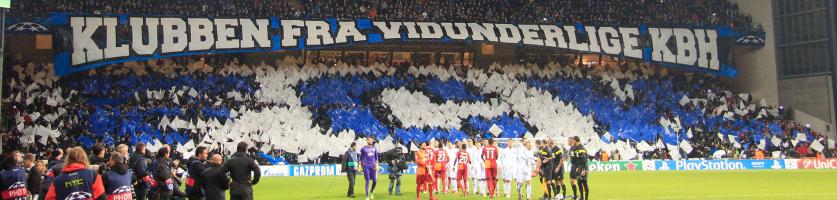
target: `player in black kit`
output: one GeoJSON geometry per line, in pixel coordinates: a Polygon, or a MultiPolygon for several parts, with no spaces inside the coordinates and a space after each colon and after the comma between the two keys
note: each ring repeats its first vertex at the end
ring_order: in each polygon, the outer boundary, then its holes
{"type": "Polygon", "coordinates": [[[554,194],[553,199],[563,199],[566,194],[566,188],[563,181],[564,179],[564,165],[565,161],[564,156],[564,152],[562,147],[557,145],[552,141],[550,139],[549,144],[550,151],[553,156],[552,162],[553,170],[553,178],[551,181],[552,185],[552,190],[554,194]],[[561,191],[564,190],[564,193],[561,191]]]}
{"type": "Polygon", "coordinates": [[[587,165],[587,153],[584,147],[580,143],[580,139],[578,136],[574,136],[567,141],[571,146],[570,150],[570,154],[571,170],[570,175],[573,192],[574,199],[580,199],[584,200],[588,199],[589,195],[589,189],[587,181],[588,170],[587,165]],[[577,184],[580,191],[580,195],[576,195],[576,186],[577,184]]]}
{"type": "Polygon", "coordinates": [[[552,192],[552,183],[554,171],[554,166],[552,161],[554,157],[548,145],[552,139],[548,139],[542,142],[543,146],[540,147],[538,154],[540,159],[541,174],[541,178],[542,184],[545,184],[545,188],[544,195],[543,199],[550,199],[553,197],[552,192]]]}

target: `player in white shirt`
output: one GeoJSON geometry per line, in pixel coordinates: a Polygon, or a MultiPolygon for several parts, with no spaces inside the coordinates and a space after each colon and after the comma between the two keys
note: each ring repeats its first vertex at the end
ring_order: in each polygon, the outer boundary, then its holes
{"type": "Polygon", "coordinates": [[[537,151],[528,140],[524,138],[521,142],[524,148],[518,148],[517,159],[516,163],[520,164],[517,171],[518,173],[516,177],[517,183],[518,199],[522,199],[522,190],[525,185],[526,189],[526,199],[531,200],[532,185],[531,181],[533,176],[533,173],[536,169],[537,159],[536,155],[537,151]]]}
{"type": "Polygon", "coordinates": [[[474,187],[477,191],[474,192],[474,194],[482,194],[483,196],[487,196],[487,187],[485,177],[485,170],[484,166],[485,164],[482,158],[482,147],[485,145],[480,142],[476,142],[475,140],[475,145],[473,149],[472,157],[474,165],[474,170],[472,170],[474,173],[472,177],[476,180],[472,182],[474,182],[476,187],[474,187]]]}
{"type": "Polygon", "coordinates": [[[498,158],[498,164],[501,170],[501,176],[504,181],[503,189],[506,198],[511,198],[512,189],[511,185],[514,178],[517,174],[518,163],[516,162],[517,160],[518,147],[515,143],[514,139],[509,139],[506,148],[500,149],[500,154],[498,158]]]}
{"type": "MultiPolygon", "coordinates": [[[[446,151],[448,154],[449,161],[447,164],[447,172],[448,180],[449,180],[447,185],[448,187],[448,191],[452,191],[452,193],[456,193],[458,188],[455,183],[456,179],[457,169],[455,165],[456,156],[456,152],[460,151],[459,150],[459,149],[455,147],[453,143],[448,142],[447,145],[446,151]]],[[[460,141],[456,141],[457,146],[461,144],[460,141]]]]}

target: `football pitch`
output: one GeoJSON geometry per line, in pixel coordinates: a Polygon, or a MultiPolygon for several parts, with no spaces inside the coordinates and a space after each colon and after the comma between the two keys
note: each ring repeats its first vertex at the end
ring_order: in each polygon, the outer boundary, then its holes
{"type": "MultiPolygon", "coordinates": [[[[646,199],[837,199],[837,170],[792,170],[766,171],[634,171],[612,172],[594,172],[590,176],[591,199],[635,200],[646,199]]],[[[338,200],[346,199],[347,181],[346,176],[334,176],[332,177],[264,177],[255,188],[255,199],[315,199],[338,200]]],[[[380,175],[378,185],[374,193],[376,199],[415,199],[415,175],[402,176],[402,196],[387,195],[387,189],[389,181],[387,175],[380,175]]],[[[445,200],[474,199],[489,199],[481,196],[470,195],[466,197],[450,194],[439,194],[436,198],[445,200]]],[[[355,193],[358,199],[364,199],[364,183],[362,175],[358,175],[355,193]]],[[[539,198],[542,194],[540,185],[536,182],[532,195],[539,198]]],[[[572,195],[568,180],[565,180],[569,191],[567,195],[572,195]]],[[[422,194],[422,199],[428,199],[427,194],[422,194]]]]}

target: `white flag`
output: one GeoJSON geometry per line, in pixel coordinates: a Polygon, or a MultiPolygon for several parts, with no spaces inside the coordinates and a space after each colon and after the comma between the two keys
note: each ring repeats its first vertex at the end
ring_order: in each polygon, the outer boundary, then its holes
{"type": "Polygon", "coordinates": [[[774,145],[772,146],[778,147],[780,146],[782,141],[777,137],[773,136],[775,137],[771,138],[771,143],[774,145]]]}
{"type": "Polygon", "coordinates": [[[817,151],[818,152],[823,152],[821,151],[825,148],[824,147],[819,141],[812,141],[810,145],[810,146],[812,149],[817,151]]]}
{"type": "Polygon", "coordinates": [[[686,154],[689,154],[693,149],[691,145],[685,140],[682,140],[679,146],[686,154]]]}
{"type": "Polygon", "coordinates": [[[489,132],[491,133],[495,136],[500,136],[498,135],[504,131],[500,128],[500,127],[495,124],[494,124],[490,127],[489,132]]]}

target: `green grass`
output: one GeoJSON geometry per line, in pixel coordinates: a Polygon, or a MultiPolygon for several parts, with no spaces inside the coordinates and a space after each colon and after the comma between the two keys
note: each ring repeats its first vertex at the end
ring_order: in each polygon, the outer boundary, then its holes
{"type": "MultiPolygon", "coordinates": [[[[837,171],[829,170],[785,170],[783,171],[639,171],[617,172],[598,172],[590,175],[591,199],[837,199],[837,171]]],[[[336,177],[265,177],[255,188],[255,199],[345,199],[347,181],[345,176],[336,177]]],[[[375,193],[375,199],[415,199],[415,176],[403,176],[402,196],[391,196],[387,194],[388,177],[381,175],[375,193]]],[[[362,176],[357,176],[356,199],[364,199],[364,184],[362,176]]],[[[458,195],[438,195],[439,199],[487,199],[480,196],[470,196],[463,198],[458,195]]],[[[540,185],[535,183],[537,188],[533,188],[533,195],[539,197],[541,193],[540,185]]],[[[423,193],[422,198],[427,200],[427,195],[423,193]]]]}

